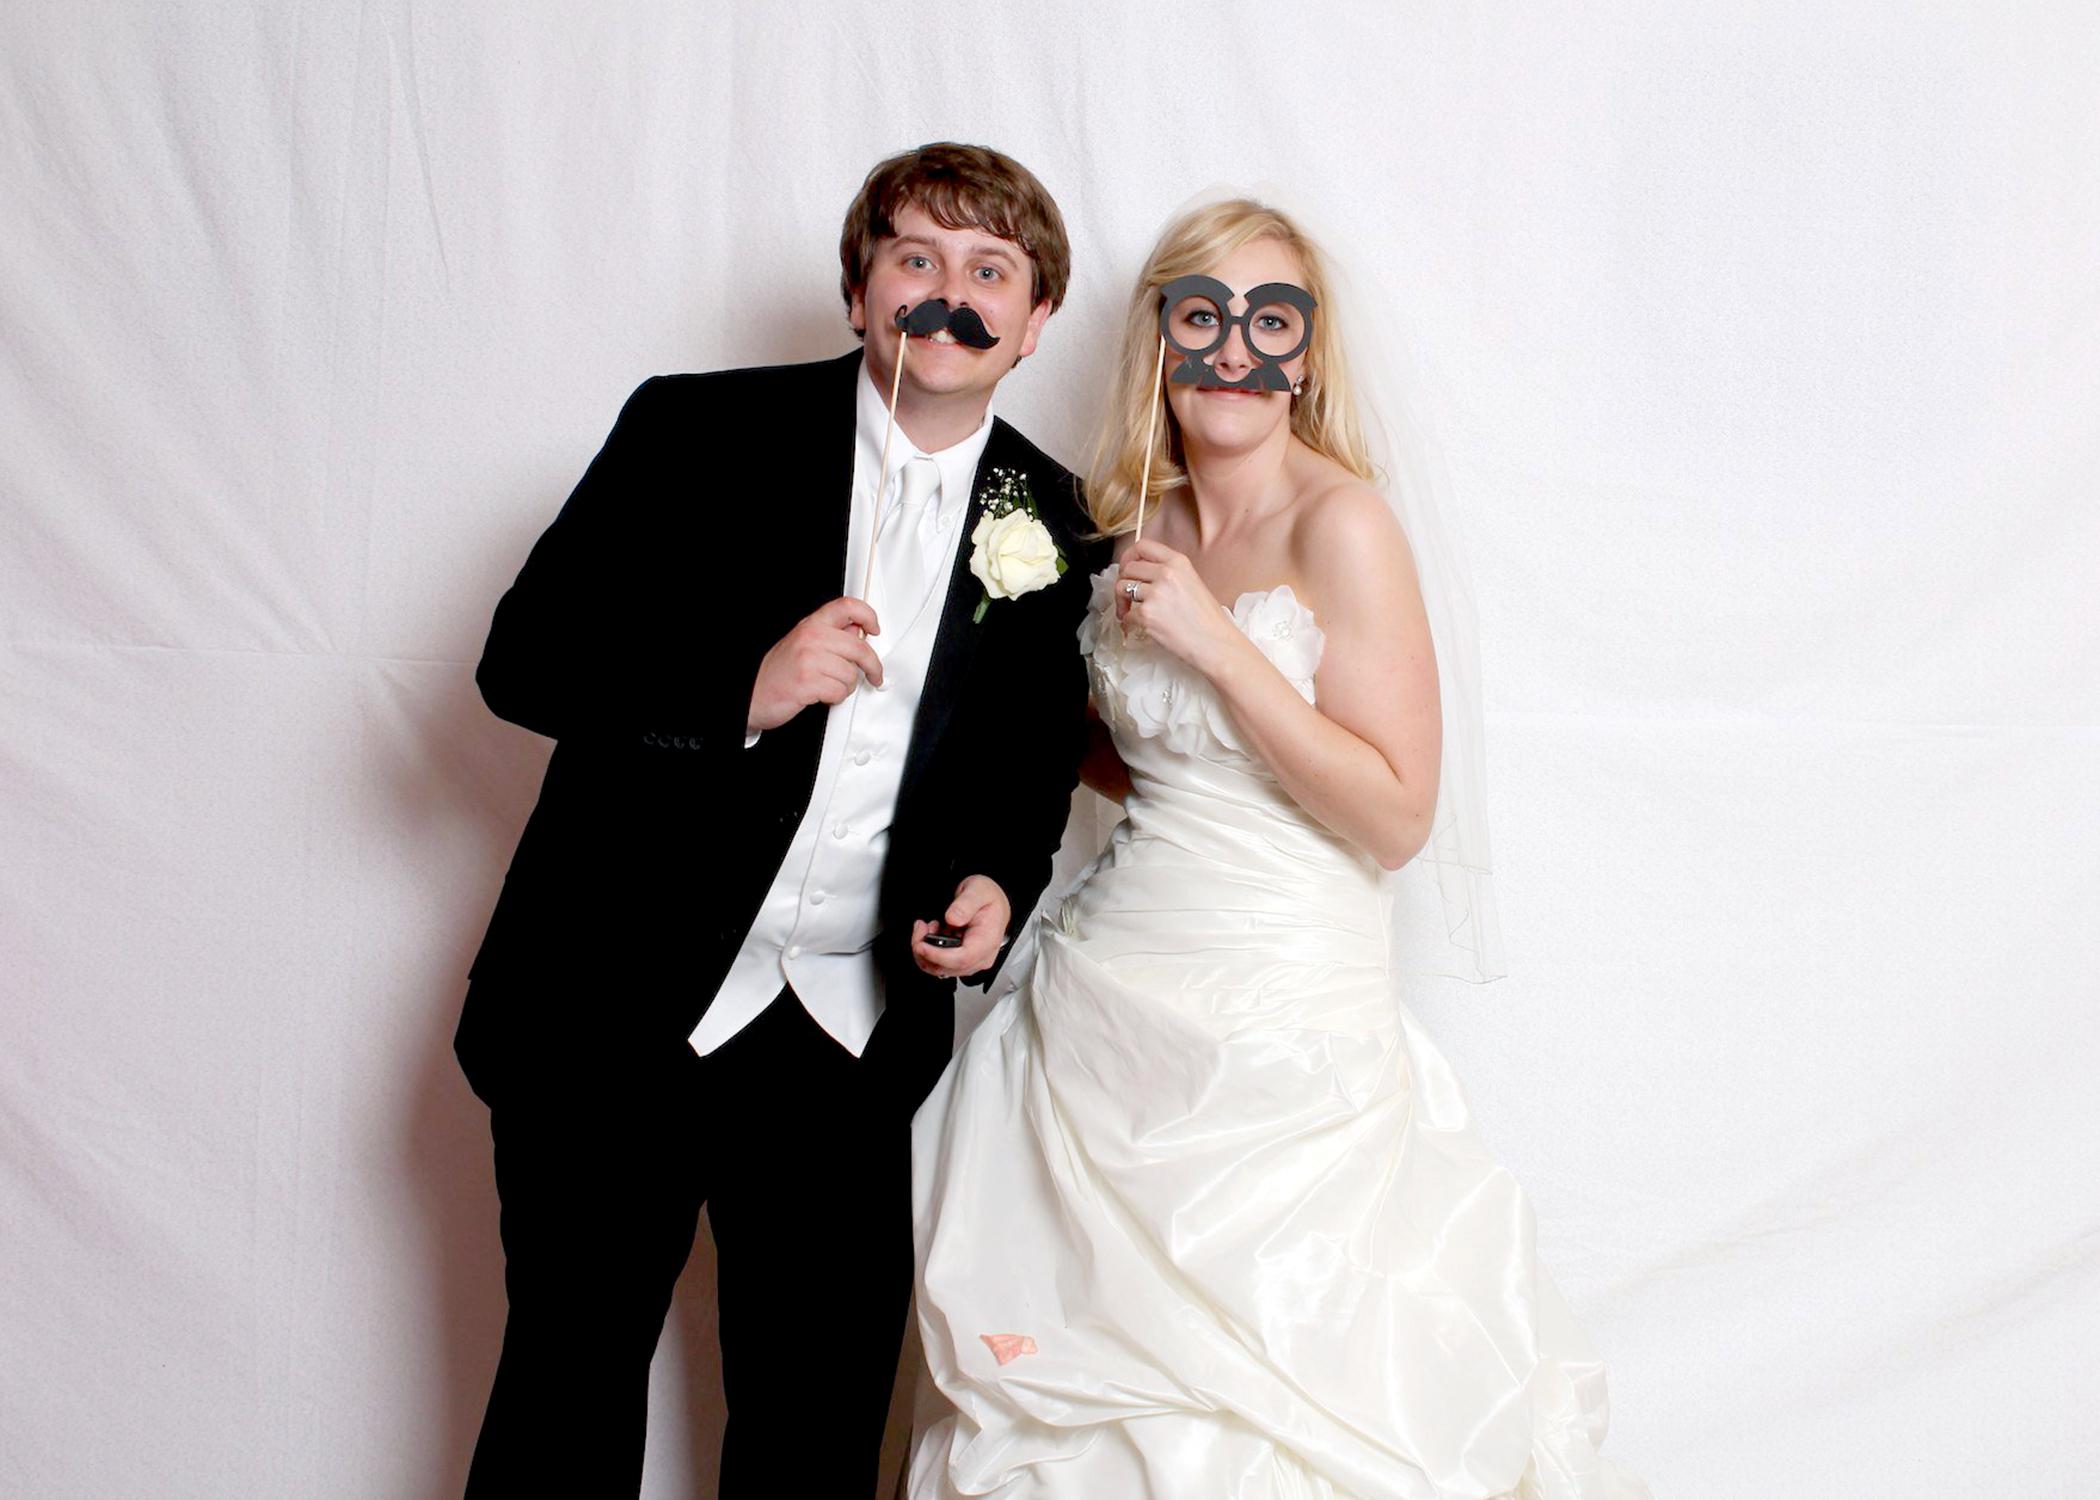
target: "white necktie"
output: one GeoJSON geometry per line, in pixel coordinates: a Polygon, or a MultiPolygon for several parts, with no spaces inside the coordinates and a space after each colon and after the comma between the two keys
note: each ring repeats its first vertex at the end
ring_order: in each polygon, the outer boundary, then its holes
{"type": "Polygon", "coordinates": [[[940,490],[940,470],[932,459],[921,456],[906,462],[897,478],[898,497],[889,508],[878,534],[872,604],[876,610],[881,627],[878,644],[891,647],[901,640],[922,611],[931,590],[931,574],[937,534],[935,499],[940,490]]]}

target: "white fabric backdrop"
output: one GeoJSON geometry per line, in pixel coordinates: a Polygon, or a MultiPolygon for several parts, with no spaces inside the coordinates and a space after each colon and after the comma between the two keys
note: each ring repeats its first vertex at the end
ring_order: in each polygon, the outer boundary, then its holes
{"type": "MultiPolygon", "coordinates": [[[[457,1492],[495,1356],[503,1309],[485,1120],[447,1052],[465,972],[548,748],[482,709],[469,679],[493,602],[639,379],[653,372],[822,355],[849,346],[834,289],[836,224],[861,174],[883,152],[944,135],[998,143],[1039,171],[1075,228],[1076,292],[1000,408],[1067,459],[1083,456],[1111,314],[1163,214],[1207,183],[1289,184],[1408,312],[1457,487],[1486,638],[1493,816],[1514,973],[1491,990],[1427,992],[1416,1008],[1467,1079],[1489,1138],[1534,1193],[1543,1252],[1613,1364],[1616,1455],[1673,1498],[2070,1496],[2095,1493],[2100,1212],[2096,896],[2100,896],[2100,415],[2100,26],[2086,5],[1100,6],[282,3],[17,2],[0,12],[0,691],[0,1493],[41,1497],[433,1497],[457,1492]]],[[[704,1244],[659,1357],[648,1496],[709,1494],[717,1409],[704,1244]]]]}

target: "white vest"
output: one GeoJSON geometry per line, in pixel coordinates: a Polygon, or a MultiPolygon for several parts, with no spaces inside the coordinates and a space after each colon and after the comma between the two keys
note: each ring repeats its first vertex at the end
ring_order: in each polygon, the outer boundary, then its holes
{"type": "MultiPolygon", "coordinates": [[[[929,457],[941,473],[937,509],[920,529],[925,587],[911,600],[888,599],[879,569],[870,591],[882,632],[872,639],[885,667],[881,690],[863,684],[844,701],[828,708],[813,795],[755,919],[712,1002],[689,1041],[704,1056],[738,1033],[789,984],[817,1023],[853,1055],[860,1055],[883,1009],[882,984],[870,949],[881,927],[877,907],[881,875],[907,750],[978,465],[991,430],[990,410],[975,433],[939,453],[923,455],[898,428],[891,445],[888,503],[895,500],[903,467],[913,458],[929,457]]],[[[863,362],[857,382],[856,439],[846,566],[840,593],[857,593],[866,574],[887,418],[886,404],[863,362]]],[[[797,544],[790,526],[782,541],[797,544]]]]}

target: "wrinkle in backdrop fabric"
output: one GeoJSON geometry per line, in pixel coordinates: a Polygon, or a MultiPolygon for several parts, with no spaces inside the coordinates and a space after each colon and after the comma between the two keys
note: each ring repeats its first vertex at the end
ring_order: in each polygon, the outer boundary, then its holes
{"type": "MultiPolygon", "coordinates": [[[[457,1491],[495,1358],[502,1309],[487,1126],[447,1050],[466,970],[548,750],[481,707],[470,674],[496,598],[643,376],[843,352],[837,222],[864,170],[885,152],[943,135],[997,143],[1041,175],[1072,223],[1075,289],[998,408],[1066,462],[1085,460],[1117,308],[1160,221],[1204,184],[1279,181],[1382,263],[1351,267],[1413,333],[1480,615],[1493,835],[1511,974],[1483,993],[1428,984],[1408,999],[1537,1211],[1539,1248],[1613,1371],[1613,1451],[1664,1495],[1752,1499],[2078,1494],[2093,1467],[2100,1194],[2091,1162],[2100,878],[2100,507],[2095,18],[2080,6],[1495,7],[1169,7],[349,5],[30,4],[0,14],[0,933],[0,1494],[427,1497],[457,1491]]],[[[704,1238],[659,1355],[646,1496],[707,1494],[718,1413],[704,1238]]]]}

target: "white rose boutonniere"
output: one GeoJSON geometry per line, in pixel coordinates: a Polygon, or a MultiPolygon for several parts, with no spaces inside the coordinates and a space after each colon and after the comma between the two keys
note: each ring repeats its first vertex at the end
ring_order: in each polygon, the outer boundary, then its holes
{"type": "Polygon", "coordinates": [[[1040,519],[1037,504],[1022,473],[1003,468],[990,471],[991,485],[983,513],[969,537],[973,547],[969,568],[985,589],[971,620],[980,623],[993,599],[1013,598],[1045,587],[1066,571],[1068,565],[1048,527],[1040,519]]]}

